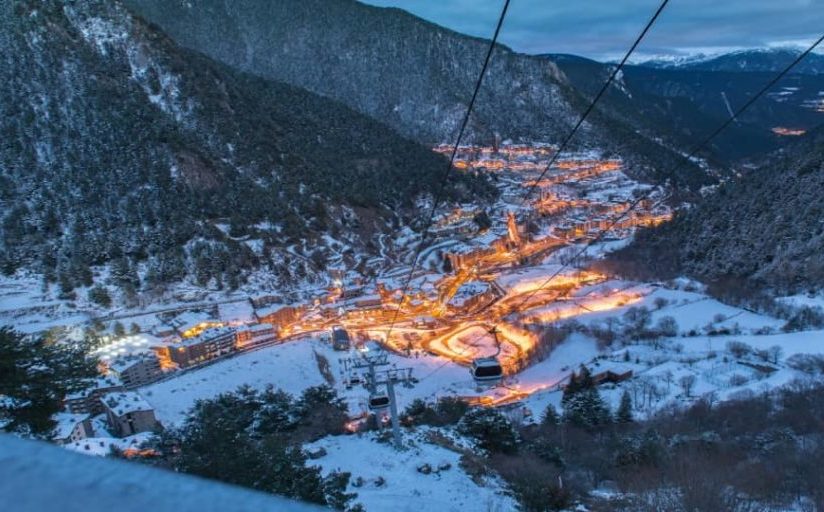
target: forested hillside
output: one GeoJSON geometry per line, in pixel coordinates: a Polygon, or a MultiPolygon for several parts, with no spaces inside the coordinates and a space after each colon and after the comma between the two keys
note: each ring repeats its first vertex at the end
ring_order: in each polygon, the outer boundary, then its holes
{"type": "MultiPolygon", "coordinates": [[[[238,72],[178,46],[156,28],[135,17],[117,1],[74,2],[14,0],[0,3],[0,79],[5,87],[0,103],[0,211],[2,215],[0,262],[5,273],[32,266],[60,285],[67,295],[75,286],[91,284],[91,266],[115,262],[115,279],[127,290],[173,282],[191,273],[200,284],[236,286],[245,270],[265,263],[288,279],[296,266],[284,265],[273,250],[293,245],[298,252],[323,251],[323,245],[308,242],[329,231],[355,247],[367,245],[374,233],[401,221],[401,215],[421,193],[432,190],[447,162],[441,156],[396,134],[393,130],[340,104],[296,88],[238,72]],[[260,240],[264,250],[254,250],[241,240],[248,237],[260,240]],[[146,280],[141,283],[135,267],[145,264],[146,280]],[[339,230],[341,222],[354,223],[358,229],[339,230]]],[[[448,186],[449,197],[484,197],[490,189],[473,178],[461,177],[448,186]]]]}
{"type": "MultiPolygon", "coordinates": [[[[690,150],[728,119],[732,112],[744,104],[794,58],[782,59],[783,53],[778,53],[775,60],[775,69],[759,66],[734,70],[696,67],[678,67],[663,69],[644,66],[626,66],[621,73],[618,87],[611,88],[599,103],[603,108],[628,121],[637,129],[650,137],[660,136],[675,146],[690,150]]],[[[820,91],[824,90],[824,75],[791,73],[713,140],[704,153],[717,165],[724,165],[742,159],[759,159],[767,153],[791,142],[793,138],[774,133],[773,128],[811,129],[821,123],[821,115],[815,107],[820,99],[820,91]]],[[[547,55],[546,57],[560,68],[576,88],[589,95],[595,95],[613,69],[614,64],[605,64],[572,55],[547,55]]],[[[798,69],[811,69],[806,60],[814,61],[822,57],[812,54],[799,64],[798,69]]]]}
{"type": "MultiPolygon", "coordinates": [[[[397,129],[401,133],[425,143],[453,142],[489,46],[487,41],[459,34],[421,19],[399,9],[373,7],[351,0],[244,0],[233,2],[214,0],[126,0],[135,11],[160,26],[180,44],[200,51],[238,69],[286,82],[338,100],[397,129]]],[[[554,63],[542,57],[518,54],[503,46],[496,47],[469,123],[466,141],[491,143],[495,136],[523,141],[561,142],[586,107],[592,96],[580,93],[554,63]]],[[[573,141],[573,147],[594,147],[620,152],[633,176],[662,182],[669,179],[674,185],[696,189],[712,181],[702,170],[689,164],[676,175],[671,174],[679,158],[672,148],[638,132],[628,120],[596,110],[573,141]]]]}
{"type": "Polygon", "coordinates": [[[632,245],[614,255],[612,264],[625,273],[649,276],[669,277],[682,273],[710,281],[731,280],[769,287],[783,293],[800,292],[820,288],[824,283],[824,206],[821,201],[821,191],[824,187],[824,133],[820,129],[794,145],[772,156],[759,168],[723,185],[691,209],[681,212],[672,223],[640,233],[632,245]]]}

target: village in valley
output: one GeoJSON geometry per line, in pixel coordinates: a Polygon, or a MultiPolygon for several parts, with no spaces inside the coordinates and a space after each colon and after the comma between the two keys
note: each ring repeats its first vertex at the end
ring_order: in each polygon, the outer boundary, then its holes
{"type": "MultiPolygon", "coordinates": [[[[105,455],[114,447],[131,457],[152,457],[141,444],[160,428],[179,425],[195,402],[247,385],[259,390],[270,386],[297,394],[310,386],[327,384],[347,402],[351,433],[365,431],[372,417],[387,429],[395,428],[395,442],[437,462],[455,458],[455,454],[398,431],[397,414],[418,398],[431,402],[451,396],[477,406],[498,408],[519,424],[536,420],[550,404],[559,408],[562,389],[585,365],[610,405],[616,406],[626,391],[632,396],[635,414],[642,417],[674,402],[686,403],[710,395],[719,400],[788,382],[796,373],[785,362],[803,349],[811,333],[778,334],[785,321],[723,304],[704,294],[702,285],[683,279],[661,284],[620,281],[593,269],[591,263],[606,252],[621,247],[636,230],[670,220],[673,206],[663,192],[629,178],[620,156],[591,151],[566,154],[543,173],[555,150],[551,145],[503,143],[494,147],[460,146],[454,166],[461,172],[486,173],[501,191],[493,207],[457,203],[439,210],[418,260],[413,262],[421,237],[407,228],[396,237],[393,258],[372,258],[355,270],[341,258],[328,264],[325,283],[293,290],[260,290],[225,296],[215,293],[191,303],[181,301],[113,312],[60,310],[62,317],[18,307],[25,294],[17,287],[15,322],[33,333],[46,330],[53,336],[81,339],[95,325],[100,376],[91,387],[66,398],[64,412],[58,414],[54,440],[77,452],[105,455]]],[[[356,475],[374,472],[366,454],[335,438],[315,443],[324,449],[315,462],[330,470],[342,468],[356,475]]],[[[465,474],[437,483],[420,473],[396,478],[397,485],[436,495],[440,486],[477,487],[465,474]]],[[[450,496],[448,506],[509,504],[493,481],[482,493],[450,496]]],[[[383,503],[384,489],[366,489],[365,503],[383,503]]],[[[452,146],[438,146],[435,151],[450,152],[452,146]]],[[[402,464],[383,472],[405,471],[402,464]]],[[[373,443],[368,436],[352,443],[373,443]]]]}

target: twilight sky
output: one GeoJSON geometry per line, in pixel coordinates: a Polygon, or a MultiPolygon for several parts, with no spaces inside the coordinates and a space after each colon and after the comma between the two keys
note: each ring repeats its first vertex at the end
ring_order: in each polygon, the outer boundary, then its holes
{"type": "MultiPolygon", "coordinates": [[[[710,53],[742,48],[776,46],[798,46],[810,43],[824,33],[824,0],[670,0],[669,4],[636,53],[636,61],[638,56],[710,53]]],[[[627,50],[659,4],[661,0],[511,0],[510,9],[499,41],[518,51],[529,53],[571,53],[598,59],[618,59],[627,50]]],[[[463,33],[488,38],[492,36],[503,0],[361,0],[371,5],[399,7],[428,20],[463,33]]]]}

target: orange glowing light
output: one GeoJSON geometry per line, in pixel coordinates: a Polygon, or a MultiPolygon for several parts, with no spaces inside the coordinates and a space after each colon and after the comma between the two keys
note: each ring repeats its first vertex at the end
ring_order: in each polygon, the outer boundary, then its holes
{"type": "Polygon", "coordinates": [[[805,134],[807,130],[801,129],[797,129],[782,127],[772,127],[772,132],[780,136],[800,136],[805,134]]]}

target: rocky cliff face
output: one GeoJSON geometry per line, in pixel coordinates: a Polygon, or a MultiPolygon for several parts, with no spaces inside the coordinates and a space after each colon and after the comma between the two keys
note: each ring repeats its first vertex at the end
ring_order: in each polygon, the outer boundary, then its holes
{"type": "MultiPolygon", "coordinates": [[[[15,0],[0,3],[0,81],[6,85],[0,103],[0,197],[2,216],[0,262],[6,272],[31,264],[67,287],[91,282],[90,266],[116,260],[123,269],[146,264],[150,278],[163,283],[197,272],[199,281],[237,282],[244,269],[272,261],[270,250],[285,247],[324,249],[308,241],[332,230],[356,247],[364,245],[376,231],[385,230],[393,209],[401,212],[419,195],[432,189],[447,163],[441,156],[396,134],[393,130],[336,102],[290,86],[241,73],[178,46],[156,28],[135,17],[117,1],[37,1],[15,0]],[[364,213],[359,230],[340,230],[339,219],[345,207],[364,213]],[[258,240],[256,252],[240,240],[251,237],[258,240]]],[[[489,189],[476,180],[462,176],[449,185],[450,197],[483,196],[489,189]]]]}

